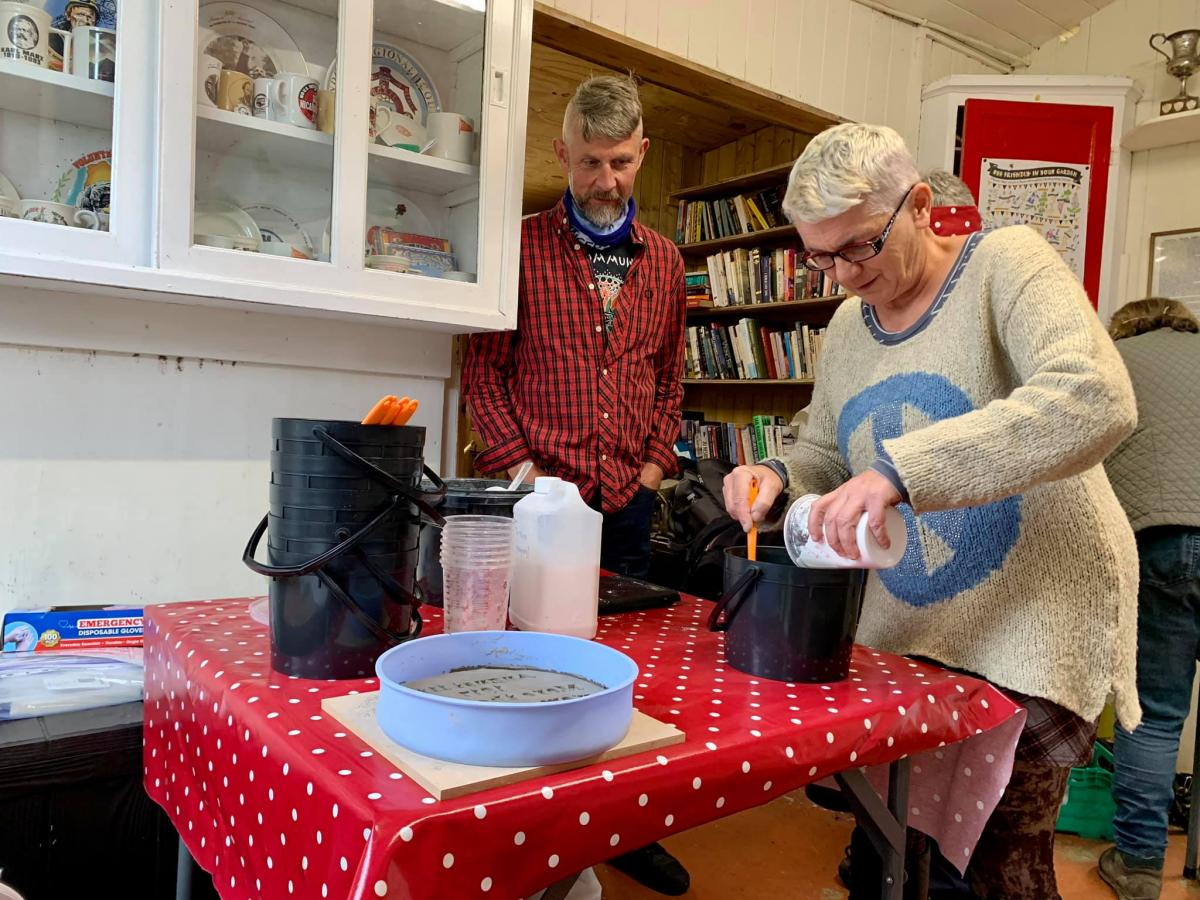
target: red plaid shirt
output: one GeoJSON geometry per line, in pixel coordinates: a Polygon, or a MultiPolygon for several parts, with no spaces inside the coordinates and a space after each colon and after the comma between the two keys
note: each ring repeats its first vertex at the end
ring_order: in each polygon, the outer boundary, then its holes
{"type": "Polygon", "coordinates": [[[679,430],[685,304],[684,265],[673,243],[635,220],[631,232],[636,254],[615,304],[615,322],[607,334],[603,326],[601,299],[585,252],[574,238],[561,200],[554,209],[525,219],[522,229],[518,322],[516,331],[472,335],[464,364],[463,389],[476,429],[488,447],[475,460],[481,472],[499,472],[528,458],[547,473],[576,483],[584,499],[593,498],[599,487],[604,512],[622,509],[636,493],[642,465],[653,461],[668,475],[676,471],[675,441],[679,430]]]}

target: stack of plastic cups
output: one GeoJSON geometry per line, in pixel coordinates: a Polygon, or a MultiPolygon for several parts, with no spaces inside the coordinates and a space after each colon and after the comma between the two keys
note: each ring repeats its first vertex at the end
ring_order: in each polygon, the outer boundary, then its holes
{"type": "Polygon", "coordinates": [[[446,633],[487,630],[504,630],[506,626],[513,557],[514,524],[512,519],[498,516],[464,515],[447,518],[441,541],[441,556],[446,633]]]}

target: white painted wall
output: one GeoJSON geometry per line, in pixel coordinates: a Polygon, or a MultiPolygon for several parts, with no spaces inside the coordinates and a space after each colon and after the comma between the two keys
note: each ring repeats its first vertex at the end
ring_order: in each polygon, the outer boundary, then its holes
{"type": "MultiPolygon", "coordinates": [[[[1179,82],[1166,74],[1164,59],[1148,47],[1149,35],[1156,32],[1170,33],[1200,23],[1200,0],[1118,0],[1082,22],[1078,31],[1070,40],[1048,42],[1032,55],[1027,73],[1121,75],[1133,78],[1143,94],[1136,113],[1138,124],[1157,115],[1157,101],[1175,95],[1179,82]]],[[[1151,233],[1200,225],[1200,142],[1132,153],[1130,192],[1122,266],[1122,303],[1148,295],[1149,242],[1151,233]]],[[[1177,765],[1179,771],[1191,771],[1196,724],[1194,711],[1184,728],[1177,765]]]]}
{"type": "Polygon", "coordinates": [[[887,124],[897,129],[915,149],[918,135],[921,86],[950,74],[984,74],[1001,69],[984,63],[943,43],[929,32],[850,0],[548,0],[554,7],[621,34],[850,119],[887,124]]]}
{"type": "Polygon", "coordinates": [[[0,291],[0,551],[0,611],[26,604],[143,603],[264,593],[266,583],[239,562],[244,543],[267,507],[270,419],[275,416],[358,419],[384,393],[407,394],[422,401],[414,423],[428,427],[426,458],[439,468],[445,379],[449,376],[450,337],[376,326],[2,287],[0,291]]]}

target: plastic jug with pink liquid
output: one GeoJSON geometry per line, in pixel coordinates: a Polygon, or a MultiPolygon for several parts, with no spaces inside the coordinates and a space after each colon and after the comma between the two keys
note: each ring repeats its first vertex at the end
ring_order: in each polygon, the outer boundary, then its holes
{"type": "Polygon", "coordinates": [[[534,491],[516,504],[513,512],[515,536],[509,617],[514,626],[525,631],[549,632],[590,639],[596,635],[598,601],[602,515],[583,501],[575,484],[553,477],[538,477],[534,484],[534,491]]]}

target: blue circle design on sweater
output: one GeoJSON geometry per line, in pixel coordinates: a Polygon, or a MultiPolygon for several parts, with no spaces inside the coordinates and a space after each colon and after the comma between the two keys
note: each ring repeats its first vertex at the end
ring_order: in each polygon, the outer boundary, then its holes
{"type": "MultiPolygon", "coordinates": [[[[906,503],[898,507],[907,527],[908,549],[897,567],[877,572],[883,584],[894,596],[913,607],[924,607],[946,600],[974,587],[1001,567],[1020,535],[1021,499],[1019,495],[980,506],[925,513],[918,517],[906,503]]],[[[944,376],[923,372],[895,374],[861,391],[842,408],[838,421],[838,445],[843,458],[848,461],[850,438],[862,427],[870,427],[877,457],[891,461],[882,442],[905,434],[904,415],[907,408],[934,422],[967,414],[975,408],[966,394],[944,376]]]]}

